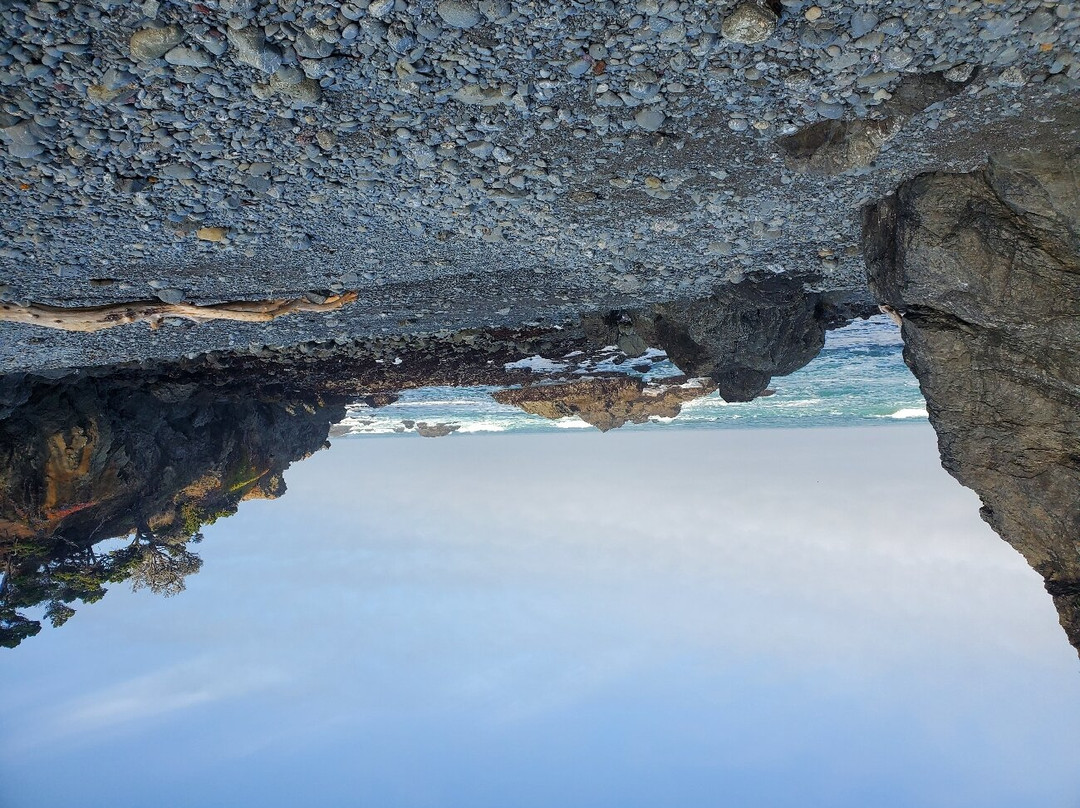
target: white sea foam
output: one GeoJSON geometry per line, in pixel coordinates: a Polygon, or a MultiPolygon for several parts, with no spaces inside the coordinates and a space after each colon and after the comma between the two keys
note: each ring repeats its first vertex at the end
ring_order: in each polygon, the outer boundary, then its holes
{"type": "Polygon", "coordinates": [[[508,370],[515,369],[529,369],[535,372],[559,372],[567,370],[568,367],[566,363],[556,362],[538,355],[534,355],[511,363],[504,364],[504,369],[508,370]]]}
{"type": "Polygon", "coordinates": [[[551,422],[553,425],[559,428],[569,429],[592,428],[591,425],[576,416],[565,417],[551,422]]]}
{"type": "Polygon", "coordinates": [[[928,418],[928,411],[924,408],[903,408],[887,416],[894,419],[928,418]]]}
{"type": "Polygon", "coordinates": [[[460,425],[458,432],[463,433],[492,432],[501,432],[506,431],[511,428],[511,424],[492,421],[477,421],[479,422],[468,423],[460,425]]]}
{"type": "MultiPolygon", "coordinates": [[[[683,403],[679,418],[650,418],[652,426],[764,426],[851,423],[883,423],[890,420],[915,420],[928,418],[918,384],[899,356],[902,345],[897,328],[883,315],[828,333],[826,350],[807,367],[773,382],[777,395],[748,402],[726,403],[716,392],[683,403]]],[[[494,401],[490,394],[496,387],[453,388],[444,386],[404,391],[396,403],[377,409],[361,405],[349,406],[347,418],[334,431],[359,437],[400,433],[416,435],[403,427],[403,421],[458,424],[460,434],[552,430],[587,430],[592,427],[576,416],[552,421],[494,401]]],[[[529,368],[542,372],[586,374],[612,370],[664,384],[663,378],[681,373],[662,351],[651,349],[643,357],[629,358],[613,346],[583,362],[585,355],[577,351],[554,361],[535,356],[505,365],[509,368],[529,368]],[[643,373],[633,369],[651,361],[651,368],[643,373]]],[[[690,389],[702,383],[688,380],[681,385],[690,389]]]]}

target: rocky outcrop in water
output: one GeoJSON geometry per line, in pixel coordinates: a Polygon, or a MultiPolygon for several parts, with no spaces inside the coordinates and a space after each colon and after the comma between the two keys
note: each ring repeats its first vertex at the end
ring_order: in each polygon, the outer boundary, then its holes
{"type": "Polygon", "coordinates": [[[519,328],[468,329],[452,332],[404,334],[342,343],[332,340],[279,349],[263,348],[254,352],[214,352],[175,364],[189,373],[218,378],[242,377],[261,378],[261,384],[284,390],[317,390],[324,394],[363,398],[370,406],[384,406],[405,390],[429,386],[515,386],[535,381],[539,375],[527,367],[514,367],[521,359],[538,355],[565,363],[569,380],[577,369],[598,376],[615,371],[595,368],[595,362],[608,357],[604,349],[614,345],[630,357],[642,356],[649,347],[663,350],[685,376],[712,378],[727,401],[747,401],[764,392],[771,377],[793,373],[813,359],[823,346],[825,331],[878,311],[865,294],[812,292],[816,276],[765,275],[718,287],[709,297],[665,302],[646,307],[583,313],[573,320],[554,323],[534,322],[519,328]],[[571,362],[562,362],[569,354],[578,357],[571,362]]]}
{"type": "Polygon", "coordinates": [[[746,402],[765,392],[772,377],[790,374],[809,363],[823,348],[827,330],[847,323],[866,310],[858,305],[826,294],[806,290],[800,278],[772,277],[718,288],[710,297],[698,300],[663,303],[644,308],[585,318],[585,329],[594,342],[617,345],[630,356],[642,354],[647,346],[662,349],[686,376],[712,378],[726,402],[746,402]]]}
{"type": "Polygon", "coordinates": [[[552,419],[576,416],[603,432],[621,427],[627,423],[642,424],[654,417],[673,418],[679,414],[683,403],[707,395],[717,388],[707,380],[689,380],[684,377],[676,377],[652,383],[633,377],[586,378],[563,383],[541,385],[498,391],[492,394],[496,401],[518,407],[529,413],[552,419]]]}
{"type": "Polygon", "coordinates": [[[868,209],[864,229],[866,256],[872,289],[879,298],[902,313],[906,361],[918,377],[937,433],[944,467],[982,497],[982,517],[1043,576],[1071,643],[1080,651],[1080,149],[1069,153],[1027,152],[993,158],[985,170],[967,174],[927,174],[902,185],[896,193],[868,209]]]}

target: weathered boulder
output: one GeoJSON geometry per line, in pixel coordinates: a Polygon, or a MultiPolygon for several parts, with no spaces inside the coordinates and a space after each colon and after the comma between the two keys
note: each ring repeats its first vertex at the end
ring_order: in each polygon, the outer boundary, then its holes
{"type": "Polygon", "coordinates": [[[443,423],[437,423],[417,422],[414,428],[417,434],[423,437],[434,438],[447,436],[460,429],[460,425],[443,423]]]}
{"type": "Polygon", "coordinates": [[[496,391],[492,395],[497,402],[516,406],[529,413],[552,419],[576,416],[603,432],[631,423],[641,424],[653,417],[673,418],[679,414],[683,403],[711,393],[717,388],[706,380],[689,380],[684,377],[677,377],[658,383],[648,383],[638,378],[637,377],[585,378],[562,383],[548,384],[496,391]]]}
{"type": "Polygon", "coordinates": [[[831,296],[806,290],[798,277],[768,277],[720,287],[711,296],[698,300],[661,303],[642,309],[612,312],[587,318],[585,325],[591,339],[598,344],[616,344],[628,354],[642,353],[647,345],[662,349],[683,373],[691,377],[708,377],[716,383],[721,396],[728,402],[750,401],[766,389],[772,377],[790,374],[810,362],[823,348],[826,330],[851,321],[860,312],[857,305],[838,303],[831,296]]]}
{"type": "Polygon", "coordinates": [[[867,211],[864,226],[865,252],[871,287],[881,301],[903,313],[904,358],[919,379],[938,440],[944,468],[982,497],[982,517],[1043,576],[1071,643],[1080,651],[1080,149],[1066,153],[1026,152],[992,158],[986,169],[968,174],[928,174],[913,179],[867,211]]]}

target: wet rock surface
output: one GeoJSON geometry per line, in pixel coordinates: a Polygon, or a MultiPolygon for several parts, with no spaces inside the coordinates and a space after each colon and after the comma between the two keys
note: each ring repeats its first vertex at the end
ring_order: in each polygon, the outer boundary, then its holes
{"type": "Polygon", "coordinates": [[[754,283],[720,287],[714,294],[701,300],[664,303],[641,309],[613,312],[602,318],[586,318],[586,324],[596,340],[616,344],[631,355],[647,346],[662,348],[682,371],[691,377],[706,377],[714,381],[726,401],[749,401],[764,392],[772,376],[790,374],[816,357],[824,344],[825,332],[871,310],[842,297],[810,291],[786,278],[770,278],[754,283]]]}
{"type": "Polygon", "coordinates": [[[663,383],[648,384],[638,378],[591,378],[559,383],[497,391],[492,396],[500,403],[516,406],[529,413],[552,419],[576,416],[603,432],[631,423],[642,424],[653,418],[673,418],[680,414],[682,403],[707,395],[716,389],[715,384],[681,377],[665,379],[663,383]]]}
{"type": "Polygon", "coordinates": [[[882,301],[902,312],[906,362],[918,376],[946,469],[982,497],[982,517],[1044,577],[1071,643],[1080,651],[1080,151],[1059,145],[1054,151],[1033,150],[994,156],[984,170],[963,174],[928,174],[903,184],[896,194],[869,207],[865,224],[866,256],[872,288],[882,301]]]}

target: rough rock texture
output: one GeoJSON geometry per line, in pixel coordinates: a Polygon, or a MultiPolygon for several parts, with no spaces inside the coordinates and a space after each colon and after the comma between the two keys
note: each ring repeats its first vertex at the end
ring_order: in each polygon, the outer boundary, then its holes
{"type": "Polygon", "coordinates": [[[442,423],[431,424],[424,422],[420,422],[415,425],[415,431],[422,437],[434,438],[447,436],[461,428],[457,425],[442,423]]]}
{"type": "Polygon", "coordinates": [[[950,81],[938,73],[904,77],[891,99],[881,106],[881,117],[870,119],[823,120],[810,125],[791,135],[779,139],[778,144],[785,155],[786,165],[799,173],[832,176],[869,167],[878,156],[886,143],[901,131],[907,120],[933,104],[944,101],[962,90],[965,82],[950,81]]]}
{"type": "Polygon", "coordinates": [[[620,377],[616,378],[588,378],[568,382],[497,391],[491,395],[497,402],[516,406],[529,413],[552,419],[576,416],[603,432],[631,423],[641,424],[653,417],[673,418],[680,414],[682,403],[707,395],[716,389],[714,384],[678,377],[662,383],[649,383],[637,378],[620,377]]]}
{"type": "Polygon", "coordinates": [[[328,405],[312,394],[283,397],[233,380],[224,385],[207,384],[174,372],[121,372],[111,376],[82,376],[55,381],[13,375],[0,380],[0,647],[12,647],[41,630],[40,622],[23,613],[43,608],[45,617],[57,627],[75,613],[72,603],[91,603],[105,595],[107,584],[131,579],[133,586],[168,595],[184,590],[183,577],[199,570],[202,560],[186,546],[201,540],[200,527],[235,512],[240,500],[278,497],[285,489],[281,474],[289,464],[323,447],[330,424],[344,415],[341,405],[328,405]],[[135,535],[128,547],[95,552],[100,541],[135,535]]]}
{"type": "Polygon", "coordinates": [[[751,0],[738,4],[724,20],[722,24],[721,32],[724,38],[740,44],[756,44],[766,41],[776,28],[777,20],[777,15],[763,4],[751,0]]]}
{"type": "Polygon", "coordinates": [[[1080,13],[1077,4],[1019,0],[973,6],[900,0],[891,3],[718,0],[607,2],[500,0],[119,2],[18,2],[0,5],[0,301],[72,307],[145,299],[165,289],[193,305],[357,290],[363,306],[267,324],[227,324],[154,333],[142,325],[84,338],[0,322],[0,372],[99,365],[322,339],[368,339],[406,330],[516,327],[533,320],[560,321],[584,308],[625,308],[702,295],[755,271],[817,273],[825,290],[865,288],[858,240],[863,205],[920,172],[971,170],[991,152],[1050,131],[1065,143],[1080,117],[1073,99],[1080,84],[1080,13]],[[966,82],[958,93],[900,115],[898,99],[910,82],[966,82]],[[832,173],[804,173],[783,139],[800,132],[832,173]]]}
{"type": "Polygon", "coordinates": [[[283,397],[234,383],[223,388],[157,374],[123,373],[113,377],[76,377],[54,382],[26,377],[3,377],[0,393],[0,552],[13,540],[59,536],[75,544],[129,533],[141,521],[160,531],[185,522],[184,512],[196,506],[203,511],[231,507],[252,489],[278,493],[285,491],[279,475],[288,464],[322,447],[330,424],[343,415],[343,408],[323,405],[317,395],[283,397]]]}
{"type": "Polygon", "coordinates": [[[647,345],[663,349],[684,374],[713,379],[726,402],[749,401],[764,392],[772,376],[787,375],[806,365],[823,348],[826,329],[848,322],[854,315],[827,295],[807,291],[789,278],[770,278],[759,282],[722,287],[706,299],[664,303],[641,309],[613,313],[587,322],[596,340],[618,345],[629,355],[640,354],[647,345]]]}
{"type": "Polygon", "coordinates": [[[1080,651],[1080,149],[1069,153],[1025,152],[992,158],[986,169],[968,174],[928,174],[902,185],[896,194],[869,208],[865,221],[866,258],[873,292],[902,313],[906,360],[919,379],[938,438],[944,468],[982,497],[984,519],[1020,552],[1045,579],[1071,643],[1080,651]]]}

